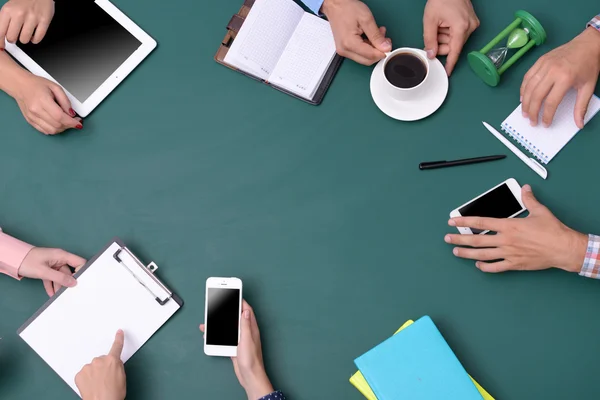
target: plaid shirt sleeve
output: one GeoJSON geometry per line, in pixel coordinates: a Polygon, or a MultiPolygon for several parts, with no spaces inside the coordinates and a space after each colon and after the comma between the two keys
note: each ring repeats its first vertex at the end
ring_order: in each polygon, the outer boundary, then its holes
{"type": "Polygon", "coordinates": [[[600,14],[597,14],[592,20],[588,22],[587,27],[592,27],[600,31],[600,14]]]}
{"type": "Polygon", "coordinates": [[[590,278],[600,279],[600,236],[592,235],[590,233],[589,237],[587,250],[583,265],[579,275],[590,278]]]}
{"type": "Polygon", "coordinates": [[[286,400],[285,397],[281,391],[277,391],[263,397],[260,399],[258,400],[286,400]]]}

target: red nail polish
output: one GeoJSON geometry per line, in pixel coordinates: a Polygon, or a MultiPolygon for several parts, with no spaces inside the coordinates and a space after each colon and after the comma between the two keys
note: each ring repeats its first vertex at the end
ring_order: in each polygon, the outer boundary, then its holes
{"type": "Polygon", "coordinates": [[[76,114],[75,111],[71,108],[70,107],[69,112],[73,118],[76,114]]]}
{"type": "Polygon", "coordinates": [[[76,127],[76,129],[81,130],[83,128],[82,124],[78,124],[76,127]]]}

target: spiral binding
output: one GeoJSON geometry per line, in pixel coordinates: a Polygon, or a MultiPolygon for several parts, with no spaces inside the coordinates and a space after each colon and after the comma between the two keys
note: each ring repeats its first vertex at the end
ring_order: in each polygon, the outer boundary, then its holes
{"type": "Polygon", "coordinates": [[[524,148],[544,164],[546,164],[549,162],[549,158],[547,155],[526,139],[511,126],[505,123],[506,124],[502,124],[501,129],[505,132],[512,138],[515,140],[524,148]]]}

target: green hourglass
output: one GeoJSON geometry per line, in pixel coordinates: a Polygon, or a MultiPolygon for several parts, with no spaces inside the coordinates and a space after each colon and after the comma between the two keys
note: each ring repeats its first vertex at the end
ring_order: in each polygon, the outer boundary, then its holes
{"type": "Polygon", "coordinates": [[[546,32],[538,20],[529,13],[520,9],[515,14],[515,20],[483,48],[479,51],[473,51],[468,54],[468,61],[473,71],[486,83],[491,86],[497,86],[500,81],[501,75],[529,50],[535,45],[538,46],[544,43],[546,39],[546,32]],[[495,48],[493,47],[497,45],[506,38],[506,46],[495,48]],[[510,50],[517,50],[507,61],[506,58],[510,50]]]}

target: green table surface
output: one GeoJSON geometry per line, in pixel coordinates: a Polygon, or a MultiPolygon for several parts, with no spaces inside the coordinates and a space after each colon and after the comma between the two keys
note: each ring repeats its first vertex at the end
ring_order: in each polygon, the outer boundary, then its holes
{"type": "MultiPolygon", "coordinates": [[[[480,126],[483,119],[496,126],[518,105],[521,77],[541,54],[573,38],[599,9],[591,1],[575,0],[550,6],[546,0],[475,2],[482,25],[465,46],[466,51],[480,48],[513,20],[514,11],[522,7],[538,17],[548,32],[548,42],[525,56],[505,74],[499,88],[487,87],[468,69],[465,51],[450,81],[450,91],[443,108],[425,120],[408,124],[390,119],[377,109],[368,91],[371,69],[346,60],[320,107],[305,104],[214,63],[213,58],[230,16],[239,9],[240,0],[198,1],[191,0],[128,2],[117,0],[116,4],[159,42],[158,48],[85,122],[84,130],[45,138],[28,126],[11,97],[0,95],[2,143],[0,147],[0,222],[5,231],[37,245],[61,247],[90,258],[116,235],[147,260],[159,264],[159,274],[187,304],[127,363],[129,399],[244,399],[228,359],[205,357],[198,325],[203,319],[205,278],[212,276],[239,276],[244,282],[245,297],[255,308],[261,329],[267,369],[275,385],[293,399],[362,399],[347,380],[355,370],[352,360],[391,335],[406,320],[430,314],[466,369],[497,399],[571,399],[600,397],[597,381],[600,283],[556,270],[531,273],[483,274],[470,261],[456,259],[443,239],[450,210],[509,177],[531,184],[539,198],[566,223],[586,233],[600,229],[597,157],[600,146],[600,117],[593,121],[548,165],[549,179],[544,182],[480,126]],[[504,161],[432,171],[418,171],[418,162],[496,154],[510,154],[504,161]]],[[[14,332],[47,299],[40,282],[0,278],[0,399],[76,399],[76,395],[14,332]]],[[[379,23],[386,26],[395,46],[422,47],[422,2],[373,0],[369,3],[379,23]]]]}

